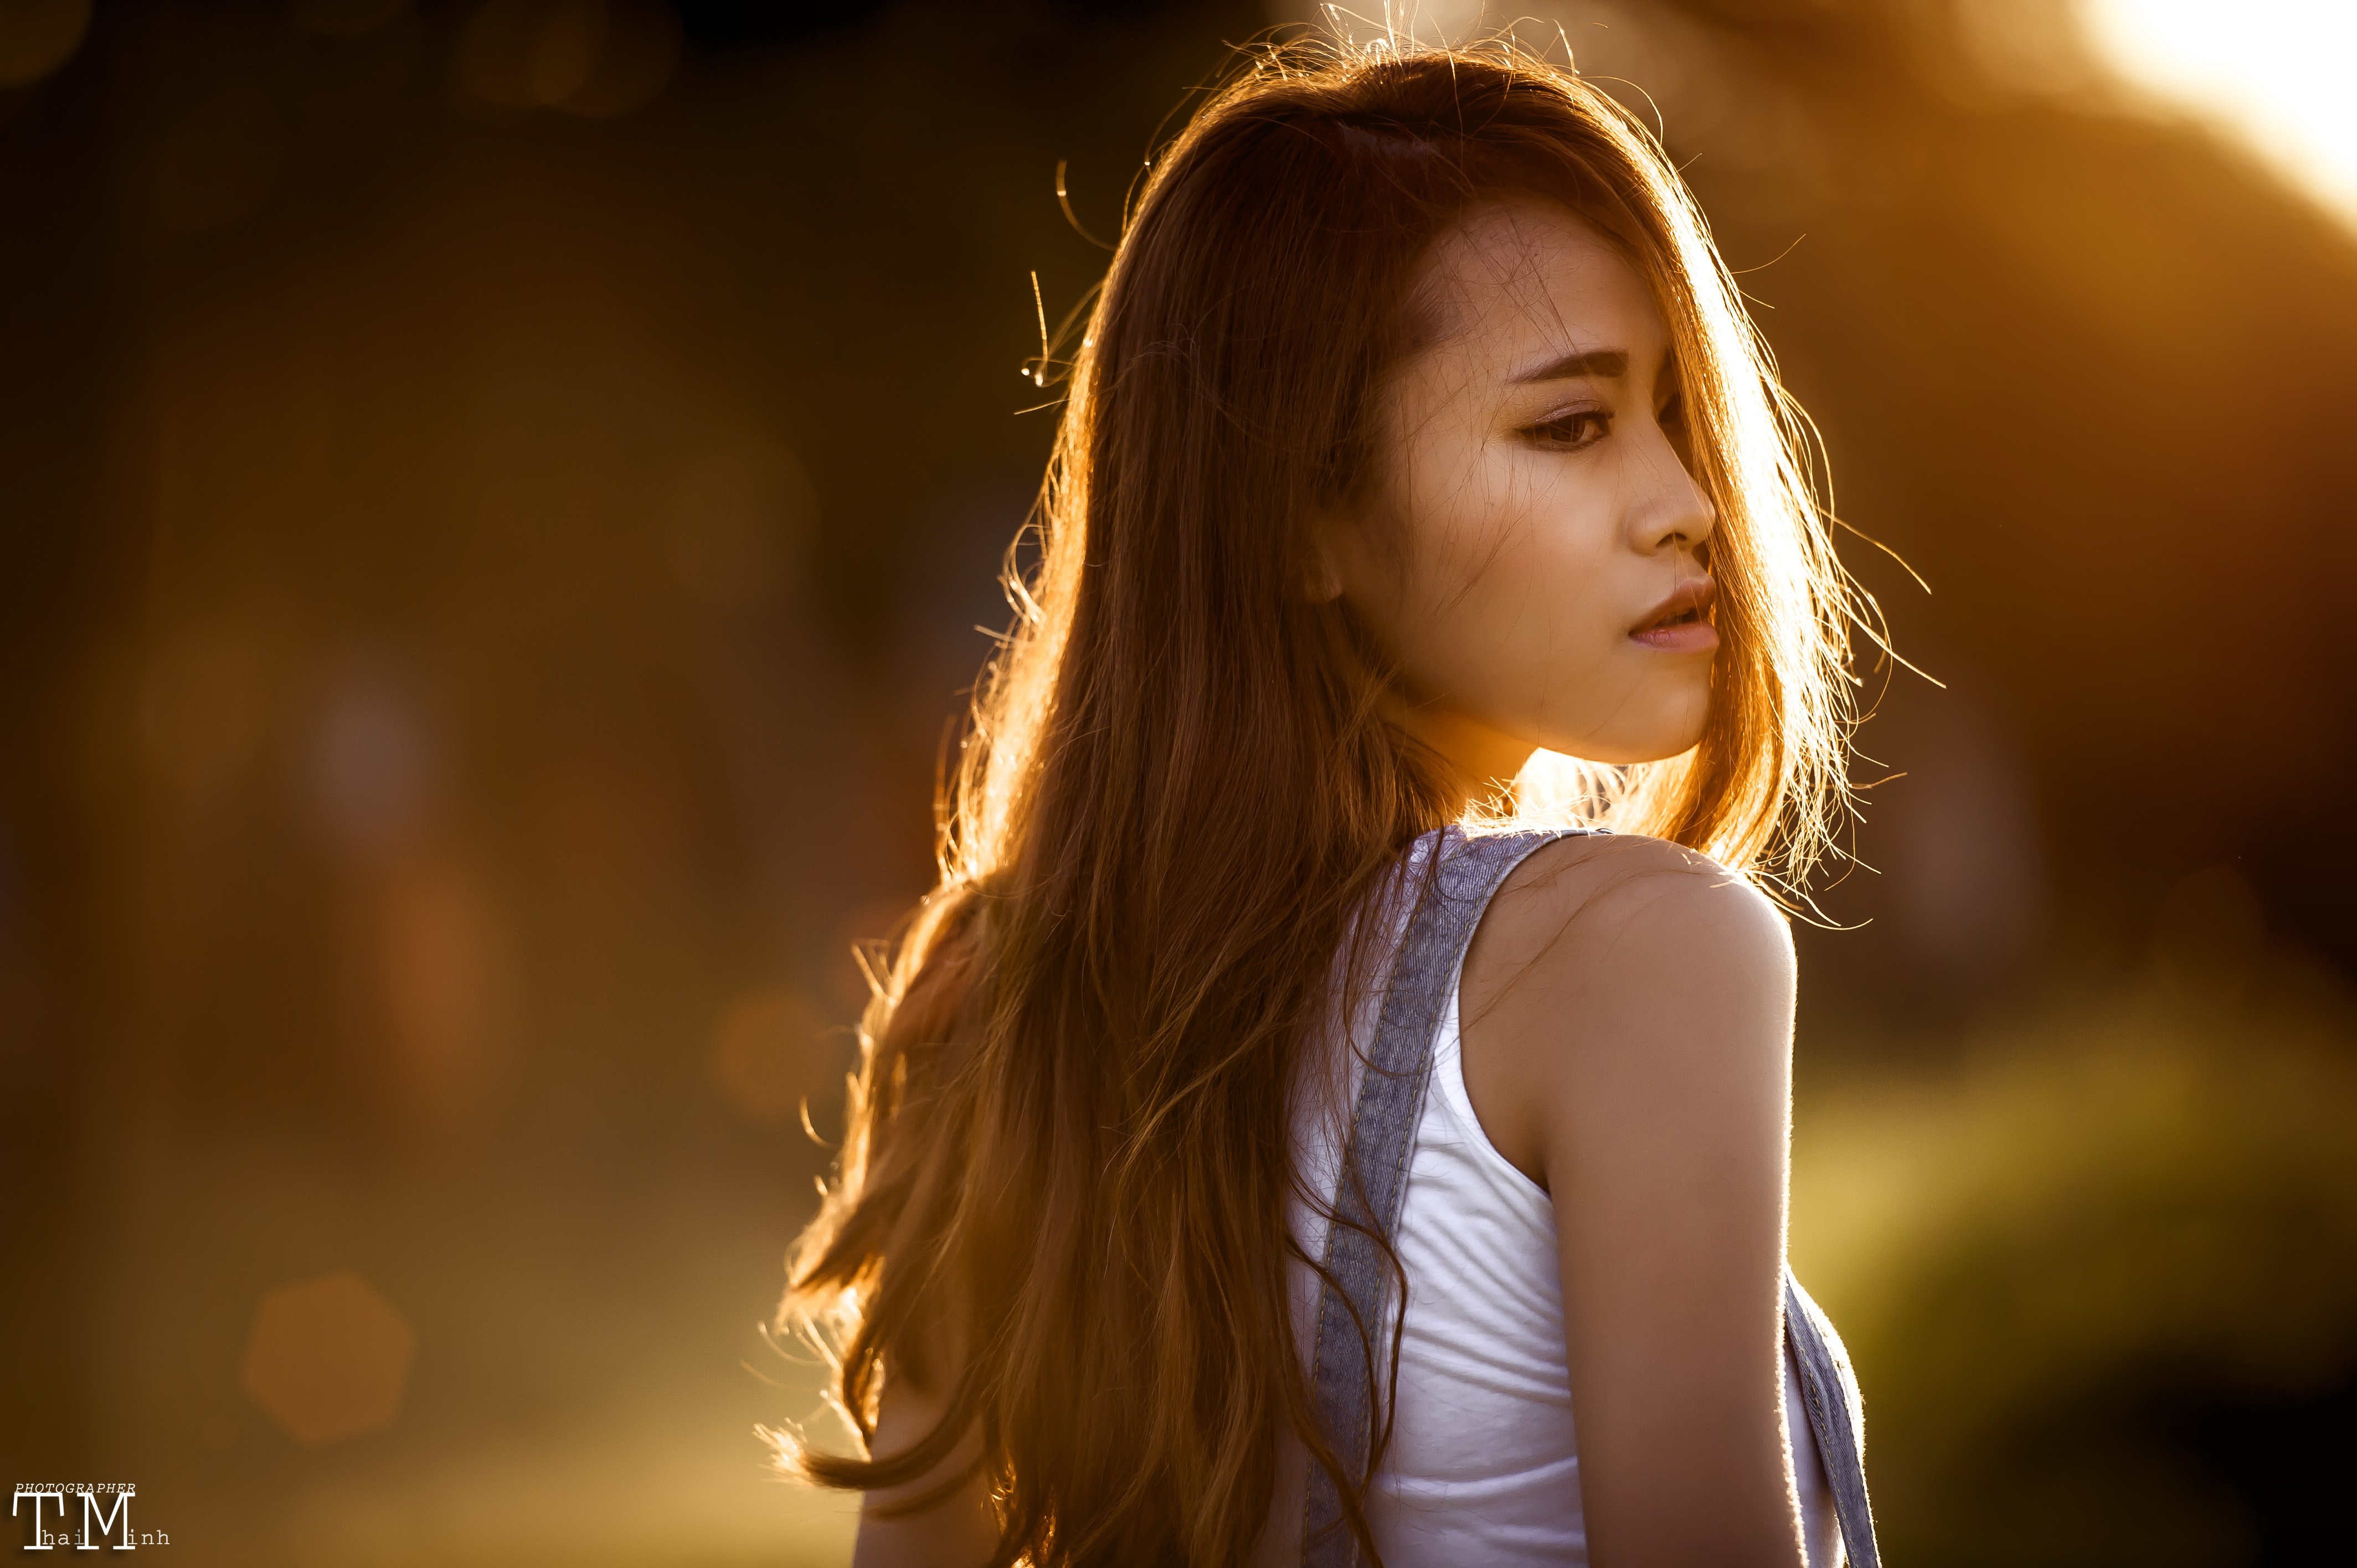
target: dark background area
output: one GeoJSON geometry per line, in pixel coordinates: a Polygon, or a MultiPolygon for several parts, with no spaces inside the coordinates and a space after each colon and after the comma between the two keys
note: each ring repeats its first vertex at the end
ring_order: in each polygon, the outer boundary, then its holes
{"type": "MultiPolygon", "coordinates": [[[[759,1334],[827,1155],[797,1124],[802,1096],[826,1131],[863,988],[850,955],[927,886],[936,750],[1006,610],[992,576],[1028,506],[1055,416],[1018,369],[1104,265],[1080,227],[1110,237],[1156,128],[1234,42],[1296,16],[1245,5],[307,0],[269,4],[0,2],[0,1081],[6,1090],[0,1445],[14,1481],[134,1482],[139,1524],[199,1563],[842,1563],[847,1506],[768,1480],[753,1424],[812,1418],[818,1378],[759,1334]]],[[[1924,678],[1872,671],[1859,861],[1803,930],[1793,1250],[1858,1359],[1886,1550],[1897,1563],[2318,1563],[2351,1552],[2357,1455],[2357,922],[2352,912],[2350,416],[2357,410],[2357,238],[2236,145],[2078,72],[2008,75],[1967,1],[1684,0],[1554,10],[1579,62],[1662,124],[1829,456],[1850,560],[1924,678]]],[[[2069,55],[2064,6],[2011,5],[2023,50],[2069,55]]]]}

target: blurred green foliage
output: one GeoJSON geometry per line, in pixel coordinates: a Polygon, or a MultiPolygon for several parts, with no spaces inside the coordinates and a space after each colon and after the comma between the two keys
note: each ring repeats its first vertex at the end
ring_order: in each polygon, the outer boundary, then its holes
{"type": "Polygon", "coordinates": [[[2347,1486],[2352,1450],[2347,1422],[2357,1340],[2357,1008],[2321,970],[2278,960],[2243,994],[2157,973],[2114,989],[2058,997],[2010,1021],[1977,1028],[1945,1069],[1849,1082],[1803,1103],[1796,1135],[1792,1243],[1795,1265],[1844,1329],[1867,1394],[1869,1472],[1890,1559],[1900,1563],[2196,1563],[2269,1557],[2328,1521],[2298,1510],[2266,1516],[2254,1506],[2301,1496],[2302,1483],[2347,1486]]]}

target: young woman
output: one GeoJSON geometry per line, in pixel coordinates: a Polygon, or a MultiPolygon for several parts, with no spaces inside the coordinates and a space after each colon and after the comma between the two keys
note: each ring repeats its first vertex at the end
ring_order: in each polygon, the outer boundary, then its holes
{"type": "Polygon", "coordinates": [[[1020,624],[982,691],[943,828],[941,884],[908,926],[869,1015],[838,1182],[795,1258],[786,1321],[826,1340],[864,1457],[786,1445],[802,1475],[867,1492],[857,1564],[1792,1564],[1874,1561],[1846,1364],[1783,1265],[1792,956],[1783,919],[1752,878],[1799,885],[1842,798],[1850,599],[1795,451],[1794,422],[1687,194],[1647,133],[1580,78],[1513,50],[1258,52],[1154,162],[1081,343],[1038,516],[1041,564],[1016,591],[1020,624]],[[1549,778],[1568,817],[1613,832],[1534,828],[1549,778]]]}

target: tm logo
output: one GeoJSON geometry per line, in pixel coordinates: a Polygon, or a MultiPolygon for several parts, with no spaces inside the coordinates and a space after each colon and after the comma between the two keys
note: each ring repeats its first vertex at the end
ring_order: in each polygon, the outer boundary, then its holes
{"type": "Polygon", "coordinates": [[[29,1502],[34,1538],[22,1550],[47,1551],[66,1547],[80,1551],[135,1550],[139,1546],[168,1546],[168,1536],[160,1530],[135,1534],[130,1519],[130,1506],[136,1486],[119,1483],[16,1486],[11,1518],[20,1517],[29,1502]],[[79,1498],[81,1517],[79,1539],[67,1533],[70,1498],[79,1498]],[[55,1509],[55,1529],[50,1526],[48,1510],[55,1509]]]}

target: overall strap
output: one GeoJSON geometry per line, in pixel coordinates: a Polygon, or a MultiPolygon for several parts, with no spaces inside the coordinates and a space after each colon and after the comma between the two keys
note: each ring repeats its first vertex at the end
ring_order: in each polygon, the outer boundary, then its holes
{"type": "MultiPolygon", "coordinates": [[[[1421,1118],[1437,1026],[1476,928],[1491,897],[1513,868],[1538,848],[1574,830],[1539,830],[1470,837],[1453,826],[1419,840],[1410,874],[1422,865],[1422,888],[1402,937],[1354,1108],[1326,1245],[1312,1384],[1324,1428],[1346,1468],[1363,1476],[1370,1453],[1372,1369],[1385,1352],[1386,1245],[1396,1231],[1417,1124],[1421,1118]]],[[[1361,1559],[1332,1478],[1314,1462],[1309,1468],[1304,1508],[1304,1568],[1356,1568],[1361,1559]]]]}
{"type": "Polygon", "coordinates": [[[1788,1265],[1785,1274],[1785,1331],[1834,1504],[1849,1568],[1880,1568],[1862,1460],[1863,1401],[1846,1350],[1828,1317],[1801,1285],[1788,1265]]]}

